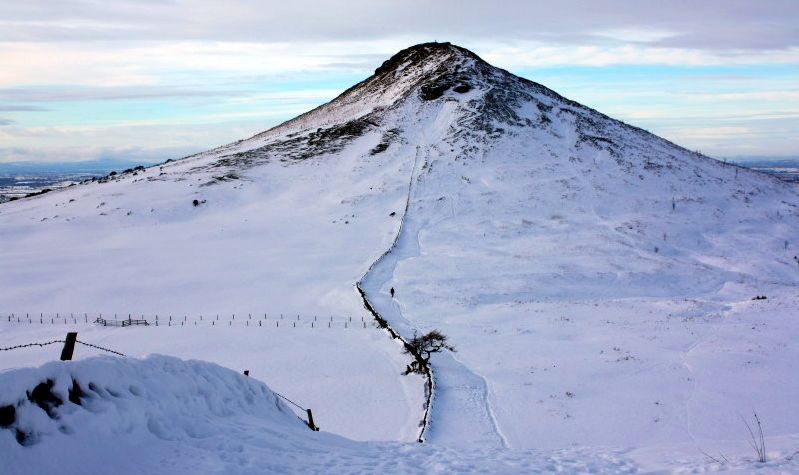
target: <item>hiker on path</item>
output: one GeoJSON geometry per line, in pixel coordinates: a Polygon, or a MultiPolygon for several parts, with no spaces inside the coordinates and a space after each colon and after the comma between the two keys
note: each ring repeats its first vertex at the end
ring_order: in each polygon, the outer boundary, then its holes
{"type": "Polygon", "coordinates": [[[392,287],[391,286],[390,291],[391,297],[394,298],[395,293],[395,289],[392,287]]]}

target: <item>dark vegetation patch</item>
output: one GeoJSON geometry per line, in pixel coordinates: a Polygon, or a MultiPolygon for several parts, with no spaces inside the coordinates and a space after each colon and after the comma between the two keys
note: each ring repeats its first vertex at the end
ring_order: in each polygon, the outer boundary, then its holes
{"type": "Polygon", "coordinates": [[[573,116],[575,129],[578,138],[574,146],[579,149],[588,146],[597,150],[603,150],[608,152],[615,160],[619,166],[628,171],[630,171],[634,168],[632,163],[623,159],[619,145],[612,139],[605,137],[593,135],[594,131],[607,130],[606,124],[600,123],[598,117],[581,110],[575,110],[571,108],[562,108],[558,110],[558,114],[569,114],[573,116]]]}
{"type": "Polygon", "coordinates": [[[546,104],[542,102],[537,102],[536,105],[539,111],[539,120],[538,122],[540,126],[544,126],[549,124],[553,121],[550,118],[548,113],[553,109],[553,106],[546,104]]]}
{"type": "Polygon", "coordinates": [[[385,132],[381,138],[381,141],[370,151],[370,155],[376,155],[388,149],[390,144],[400,139],[401,129],[394,128],[385,132]]]}
{"type": "Polygon", "coordinates": [[[388,149],[389,145],[389,143],[381,142],[372,149],[370,151],[370,155],[375,155],[383,152],[388,149]]]}
{"type": "Polygon", "coordinates": [[[363,135],[369,130],[378,126],[376,114],[371,114],[366,116],[341,124],[287,137],[286,139],[267,144],[261,147],[224,156],[207,167],[202,168],[231,168],[240,170],[266,163],[274,157],[279,156],[281,161],[288,162],[300,161],[325,154],[333,154],[340,151],[355,139],[363,135]]]}
{"type": "Polygon", "coordinates": [[[657,173],[661,171],[664,167],[663,165],[654,161],[647,157],[644,161],[644,169],[652,172],[657,173]]]}
{"type": "Polygon", "coordinates": [[[145,171],[145,167],[140,165],[133,168],[129,168],[124,170],[122,173],[123,175],[130,174],[136,175],[141,171],[145,171]]]}
{"type": "Polygon", "coordinates": [[[218,176],[214,176],[207,182],[200,185],[201,186],[209,186],[226,182],[240,180],[241,178],[239,175],[233,172],[230,172],[223,175],[218,176]]]}
{"type": "MultiPolygon", "coordinates": [[[[33,197],[42,195],[51,192],[52,190],[48,188],[46,188],[39,191],[26,194],[24,197],[25,198],[33,197]]],[[[9,199],[9,201],[13,201],[17,199],[19,199],[19,197],[13,197],[9,199]]]]}
{"type": "MultiPolygon", "coordinates": [[[[492,87],[484,95],[482,101],[477,101],[472,104],[479,113],[474,120],[474,129],[487,133],[489,137],[497,137],[505,133],[508,127],[534,126],[531,122],[520,117],[517,111],[521,109],[524,103],[537,100],[511,79],[506,77],[501,78],[491,77],[492,87]]],[[[486,65],[480,65],[478,68],[484,76],[490,76],[491,72],[486,65]]]]}
{"type": "Polygon", "coordinates": [[[456,92],[461,93],[469,92],[472,86],[468,83],[469,77],[463,74],[453,73],[455,74],[444,74],[426,83],[421,85],[419,94],[421,99],[427,101],[431,101],[442,97],[447,90],[451,89],[456,92]]]}
{"type": "Polygon", "coordinates": [[[587,134],[580,134],[579,141],[583,143],[588,143],[597,148],[607,148],[615,145],[614,141],[608,138],[604,137],[595,136],[587,134]]]}
{"type": "Polygon", "coordinates": [[[421,86],[420,91],[420,96],[422,100],[429,101],[434,100],[440,98],[443,94],[451,85],[447,83],[429,83],[421,86]]]}

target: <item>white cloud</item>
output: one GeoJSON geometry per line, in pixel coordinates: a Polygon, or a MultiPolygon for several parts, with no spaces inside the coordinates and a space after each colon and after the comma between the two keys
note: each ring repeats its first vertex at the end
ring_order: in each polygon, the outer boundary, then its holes
{"type": "MultiPolygon", "coordinates": [[[[4,111],[0,136],[1,143],[33,149],[43,143],[63,147],[129,147],[146,142],[157,146],[216,145],[257,132],[335,96],[339,84],[323,83],[323,78],[343,74],[364,78],[393,53],[410,45],[430,40],[451,41],[469,48],[494,65],[514,70],[564,66],[655,65],[674,66],[799,65],[799,3],[791,0],[703,2],[674,0],[656,5],[635,0],[547,1],[508,0],[499,4],[475,0],[441,0],[434,2],[409,2],[404,0],[331,2],[319,1],[266,2],[195,0],[70,0],[0,1],[0,110],[4,111]],[[166,101],[195,96],[220,98],[200,114],[175,113],[132,119],[123,113],[98,115],[103,123],[89,123],[91,113],[81,120],[58,124],[58,101],[87,102],[87,112],[94,112],[88,101],[121,99],[166,101]],[[285,79],[303,76],[322,80],[298,91],[278,90],[292,87],[285,79]]],[[[796,88],[774,83],[770,86],[713,88],[714,78],[693,77],[698,95],[618,76],[615,90],[597,91],[585,86],[577,99],[624,118],[666,127],[681,120],[726,120],[736,127],[744,117],[792,120],[799,105],[796,88]],[[734,105],[747,103],[746,109],[734,110],[734,105]]],[[[733,141],[722,129],[678,134],[686,144],[707,140],[733,141]]],[[[790,138],[785,138],[780,146],[791,146],[790,138]]]]}
{"type": "Polygon", "coordinates": [[[634,28],[624,28],[595,31],[596,36],[604,37],[624,42],[641,43],[656,42],[671,38],[678,36],[678,34],[672,31],[660,30],[645,28],[634,28]]]}
{"type": "Polygon", "coordinates": [[[799,47],[776,51],[758,52],[743,50],[723,52],[682,48],[670,48],[630,44],[619,46],[552,46],[539,43],[520,43],[512,45],[488,47],[482,55],[489,62],[506,67],[593,66],[624,65],[661,65],[684,66],[739,65],[772,64],[790,64],[799,63],[799,47]]]}

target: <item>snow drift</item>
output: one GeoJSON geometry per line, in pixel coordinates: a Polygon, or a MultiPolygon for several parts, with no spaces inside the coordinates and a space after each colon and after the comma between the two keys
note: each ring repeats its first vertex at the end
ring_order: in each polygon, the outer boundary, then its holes
{"type": "Polygon", "coordinates": [[[265,440],[300,438],[310,430],[265,384],[216,365],[199,361],[185,361],[165,356],[152,356],[144,360],[98,357],[76,362],[53,362],[40,367],[12,370],[0,373],[0,401],[5,417],[0,435],[0,453],[4,453],[5,465],[21,473],[45,473],[48,467],[74,473],[91,468],[83,465],[91,461],[100,463],[123,452],[149,451],[166,443],[170,446],[182,444],[207,446],[228,441],[241,431],[258,431],[265,440]]]}

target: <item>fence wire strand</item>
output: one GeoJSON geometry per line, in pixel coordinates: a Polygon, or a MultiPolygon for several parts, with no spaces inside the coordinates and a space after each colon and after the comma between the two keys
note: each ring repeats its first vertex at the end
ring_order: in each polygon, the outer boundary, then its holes
{"type": "Polygon", "coordinates": [[[79,343],[83,345],[101,350],[118,355],[119,355],[124,357],[127,356],[119,352],[102,347],[88,343],[80,341],[81,340],[76,340],[76,343],[79,343]]]}
{"type": "Polygon", "coordinates": [[[275,391],[273,391],[274,393],[275,394],[285,400],[292,404],[298,408],[304,411],[306,411],[306,409],[279,393],[275,391]]]}
{"type": "Polygon", "coordinates": [[[32,343],[13,346],[12,347],[0,348],[0,351],[6,351],[20,348],[36,346],[43,347],[51,344],[60,343],[64,343],[64,340],[54,340],[49,342],[39,343],[32,343]]]}
{"type": "MultiPolygon", "coordinates": [[[[0,348],[0,351],[7,351],[22,348],[37,346],[42,347],[53,344],[58,343],[65,343],[65,340],[53,340],[48,342],[36,343],[32,343],[17,345],[9,347],[0,348]]],[[[96,345],[84,342],[79,340],[75,340],[76,342],[86,346],[90,347],[125,357],[126,355],[122,353],[106,348],[96,345]]]]}

